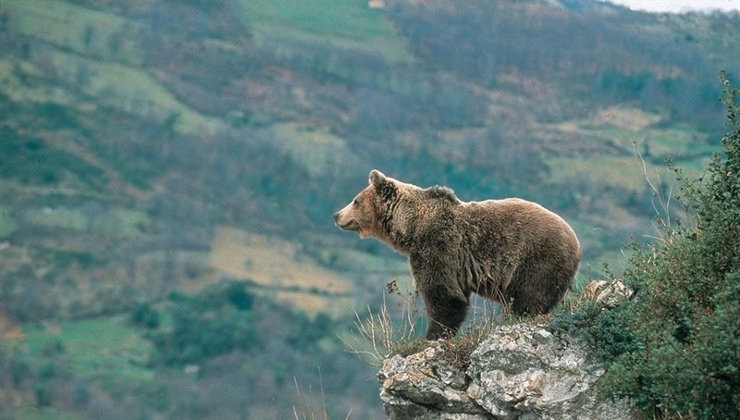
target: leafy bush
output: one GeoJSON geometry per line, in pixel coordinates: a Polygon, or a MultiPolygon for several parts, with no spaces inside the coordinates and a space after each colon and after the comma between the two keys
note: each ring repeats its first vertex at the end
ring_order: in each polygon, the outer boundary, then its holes
{"type": "Polygon", "coordinates": [[[155,360],[167,365],[179,365],[198,362],[236,349],[247,350],[258,344],[260,335],[255,319],[256,315],[251,310],[253,296],[247,291],[245,283],[229,282],[224,285],[218,285],[199,295],[191,297],[183,294],[177,294],[170,297],[174,304],[171,314],[173,327],[151,334],[156,349],[155,360]]]}
{"type": "Polygon", "coordinates": [[[319,312],[312,321],[308,316],[301,313],[296,314],[288,332],[287,338],[287,342],[297,349],[306,349],[317,344],[323,338],[332,333],[333,321],[326,313],[319,312]]]}
{"type": "Polygon", "coordinates": [[[229,302],[239,310],[244,311],[251,309],[254,299],[253,295],[246,291],[245,283],[232,282],[226,287],[225,294],[229,302]]]}
{"type": "Polygon", "coordinates": [[[740,413],[740,395],[737,391],[740,386],[740,322],[740,245],[740,125],[738,110],[734,102],[738,90],[734,89],[722,74],[731,131],[722,139],[725,156],[715,156],[704,178],[696,181],[687,180],[677,171],[682,187],[682,198],[692,216],[689,224],[673,228],[665,226],[659,241],[648,248],[637,249],[624,274],[624,281],[636,291],[634,297],[611,310],[594,310],[584,306],[571,315],[572,324],[583,326],[582,335],[593,345],[599,347],[602,357],[609,365],[604,381],[605,390],[612,396],[631,398],[642,409],[655,415],[686,416],[697,418],[736,418],[740,413]],[[589,322],[579,322],[578,316],[589,322]]]}
{"type": "Polygon", "coordinates": [[[589,300],[581,302],[574,310],[560,314],[552,321],[550,326],[556,331],[568,333],[582,337],[586,345],[595,352],[600,361],[607,363],[611,362],[618,356],[626,352],[638,350],[639,346],[631,332],[623,327],[618,318],[618,310],[606,311],[602,304],[589,300]]]}
{"type": "Polygon", "coordinates": [[[158,327],[160,323],[160,313],[148,303],[136,303],[133,308],[130,315],[130,320],[131,324],[152,329],[158,327]]]}

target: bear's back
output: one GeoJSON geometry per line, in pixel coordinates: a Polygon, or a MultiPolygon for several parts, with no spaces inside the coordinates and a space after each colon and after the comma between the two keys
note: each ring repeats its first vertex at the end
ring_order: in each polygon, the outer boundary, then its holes
{"type": "Polygon", "coordinates": [[[489,200],[461,204],[458,216],[465,221],[465,224],[476,229],[497,233],[497,236],[503,236],[515,238],[529,237],[540,240],[550,236],[554,236],[567,243],[578,242],[574,231],[560,216],[548,210],[539,204],[518,198],[509,198],[505,199],[489,200]]]}
{"type": "Polygon", "coordinates": [[[496,290],[513,303],[514,312],[543,313],[549,311],[571,285],[581,258],[580,244],[573,230],[561,217],[538,204],[517,198],[462,203],[456,213],[458,223],[466,232],[461,235],[464,239],[460,245],[477,263],[483,265],[479,271],[487,273],[487,279],[467,279],[470,287],[478,287],[473,291],[496,290]],[[481,289],[481,280],[487,283],[481,289]]]}

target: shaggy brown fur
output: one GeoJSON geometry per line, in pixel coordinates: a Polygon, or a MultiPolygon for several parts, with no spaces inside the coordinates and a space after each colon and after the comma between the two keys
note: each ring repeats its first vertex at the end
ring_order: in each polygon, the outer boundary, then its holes
{"type": "Polygon", "coordinates": [[[580,244],[572,228],[561,218],[538,204],[515,198],[477,202],[461,202],[451,189],[440,187],[422,188],[387,177],[377,170],[370,172],[369,185],[348,205],[334,215],[336,223],[342,229],[357,231],[361,237],[377,237],[408,257],[416,286],[425,302],[429,323],[427,338],[431,340],[454,335],[466,316],[471,293],[476,293],[509,306],[514,313],[542,314],[552,310],[572,284],[581,258],[580,244]]]}

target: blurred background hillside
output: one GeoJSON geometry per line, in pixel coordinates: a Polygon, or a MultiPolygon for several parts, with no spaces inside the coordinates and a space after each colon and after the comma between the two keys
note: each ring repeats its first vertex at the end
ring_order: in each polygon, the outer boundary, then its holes
{"type": "Polygon", "coordinates": [[[517,196],[536,201],[565,216],[582,240],[584,255],[579,282],[600,278],[603,262],[618,272],[625,244],[652,235],[655,216],[673,217],[681,205],[666,204],[674,184],[665,160],[698,177],[712,153],[719,152],[724,119],[717,73],[723,68],[736,84],[740,69],[740,16],[736,14],[648,14],[596,1],[290,0],[0,0],[0,418],[308,418],[325,410],[331,418],[382,418],[374,369],[347,352],[337,336],[351,334],[355,314],[381,304],[388,281],[412,288],[405,261],[382,244],[335,229],[331,215],[365,185],[370,168],[418,185],[447,184],[464,200],[517,196]]]}

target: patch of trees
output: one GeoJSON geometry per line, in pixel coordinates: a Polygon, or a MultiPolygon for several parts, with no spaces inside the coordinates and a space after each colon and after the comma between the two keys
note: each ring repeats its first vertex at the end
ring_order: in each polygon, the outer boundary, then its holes
{"type": "Polygon", "coordinates": [[[0,136],[3,140],[3,153],[5,157],[0,162],[0,176],[4,179],[13,179],[23,184],[32,185],[48,185],[64,183],[81,184],[86,188],[93,190],[99,190],[105,185],[106,177],[101,169],[60,148],[51,145],[43,139],[24,135],[5,125],[0,125],[0,136]]]}
{"type": "MultiPolygon", "coordinates": [[[[349,332],[352,320],[335,320],[324,314],[309,316],[264,297],[248,282],[225,281],[192,294],[176,292],[161,302],[140,301],[129,308],[128,321],[134,330],[125,328],[126,334],[138,332],[153,343],[150,361],[136,370],[148,369],[152,376],[145,380],[112,376],[104,370],[93,373],[76,371],[69,363],[69,351],[61,340],[51,338],[43,349],[43,357],[32,357],[10,342],[0,342],[0,383],[10,386],[26,407],[57,409],[97,418],[121,418],[132,413],[145,418],[160,416],[192,419],[250,417],[289,418],[295,409],[316,412],[326,406],[330,417],[346,417],[349,412],[364,418],[383,418],[372,367],[346,351],[335,334],[349,332]]],[[[2,404],[0,415],[14,415],[13,404],[2,404]]]]}
{"type": "Polygon", "coordinates": [[[154,344],[155,351],[152,357],[152,364],[176,365],[197,364],[232,351],[247,352],[262,351],[269,342],[281,341],[303,352],[314,352],[318,343],[338,329],[335,323],[328,315],[321,313],[312,318],[301,312],[291,312],[278,305],[263,305],[257,310],[253,310],[257,297],[250,289],[250,283],[242,281],[226,281],[209,287],[194,296],[176,291],[171,293],[164,309],[171,324],[160,328],[163,315],[151,303],[136,304],[129,315],[131,324],[150,330],[147,334],[154,344]],[[266,327],[277,319],[290,327],[281,332],[266,327]]]}
{"type": "Polygon", "coordinates": [[[335,320],[323,313],[309,316],[261,296],[250,282],[226,280],[194,294],[173,292],[165,302],[137,304],[130,312],[129,319],[154,345],[150,363],[157,372],[157,377],[142,394],[152,393],[158,397],[150,402],[142,401],[145,412],[176,413],[187,418],[198,418],[215,411],[230,417],[235,412],[245,415],[270,400],[271,417],[289,416],[293,406],[305,404],[300,395],[316,398],[318,389],[322,387],[323,398],[334,402],[329,410],[331,415],[346,415],[347,411],[365,412],[364,417],[378,417],[373,381],[367,381],[373,375],[362,361],[345,351],[335,334],[349,330],[351,321],[335,320]],[[348,400],[346,395],[367,395],[365,399],[348,400]],[[192,397],[183,398],[183,393],[192,397]]]}
{"type": "MultiPolygon", "coordinates": [[[[250,310],[253,304],[254,296],[246,290],[246,284],[233,282],[223,286],[216,290],[211,289],[197,296],[190,296],[175,292],[169,297],[173,303],[170,315],[172,324],[169,329],[152,333],[150,337],[155,346],[154,363],[161,363],[167,365],[180,365],[199,362],[233,350],[247,351],[259,345],[260,333],[255,322],[256,315],[250,310]]],[[[152,321],[158,317],[156,310],[140,306],[132,315],[132,322],[150,328],[158,327],[158,322],[152,321]]]]}
{"type": "MultiPolygon", "coordinates": [[[[698,77],[660,77],[649,71],[642,71],[634,73],[626,73],[615,68],[604,69],[598,77],[593,79],[590,89],[590,96],[595,100],[603,104],[611,104],[636,102],[650,110],[656,110],[666,113],[671,121],[688,121],[702,131],[716,133],[720,115],[717,100],[719,93],[715,85],[705,81],[711,79],[705,76],[712,71],[708,66],[700,71],[698,77]]],[[[694,60],[701,60],[698,56],[694,60]]]]}
{"type": "MultiPolygon", "coordinates": [[[[489,87],[497,86],[503,76],[512,74],[555,84],[565,82],[578,84],[588,80],[591,95],[597,105],[634,100],[647,109],[666,111],[676,120],[702,123],[702,128],[716,127],[717,120],[707,121],[709,114],[717,114],[716,99],[720,93],[716,86],[700,82],[711,78],[720,67],[733,64],[714,55],[710,61],[704,46],[689,39],[677,39],[667,30],[665,34],[645,33],[632,29],[624,11],[612,10],[608,13],[597,8],[563,11],[554,6],[529,2],[499,2],[475,1],[451,6],[443,2],[396,3],[389,13],[398,28],[408,40],[410,48],[432,68],[452,72],[468,80],[489,87]],[[672,74],[673,69],[682,69],[679,75],[672,74]],[[708,110],[697,115],[698,109],[708,110]]],[[[724,25],[736,17],[717,17],[715,25],[724,25]]]]}

